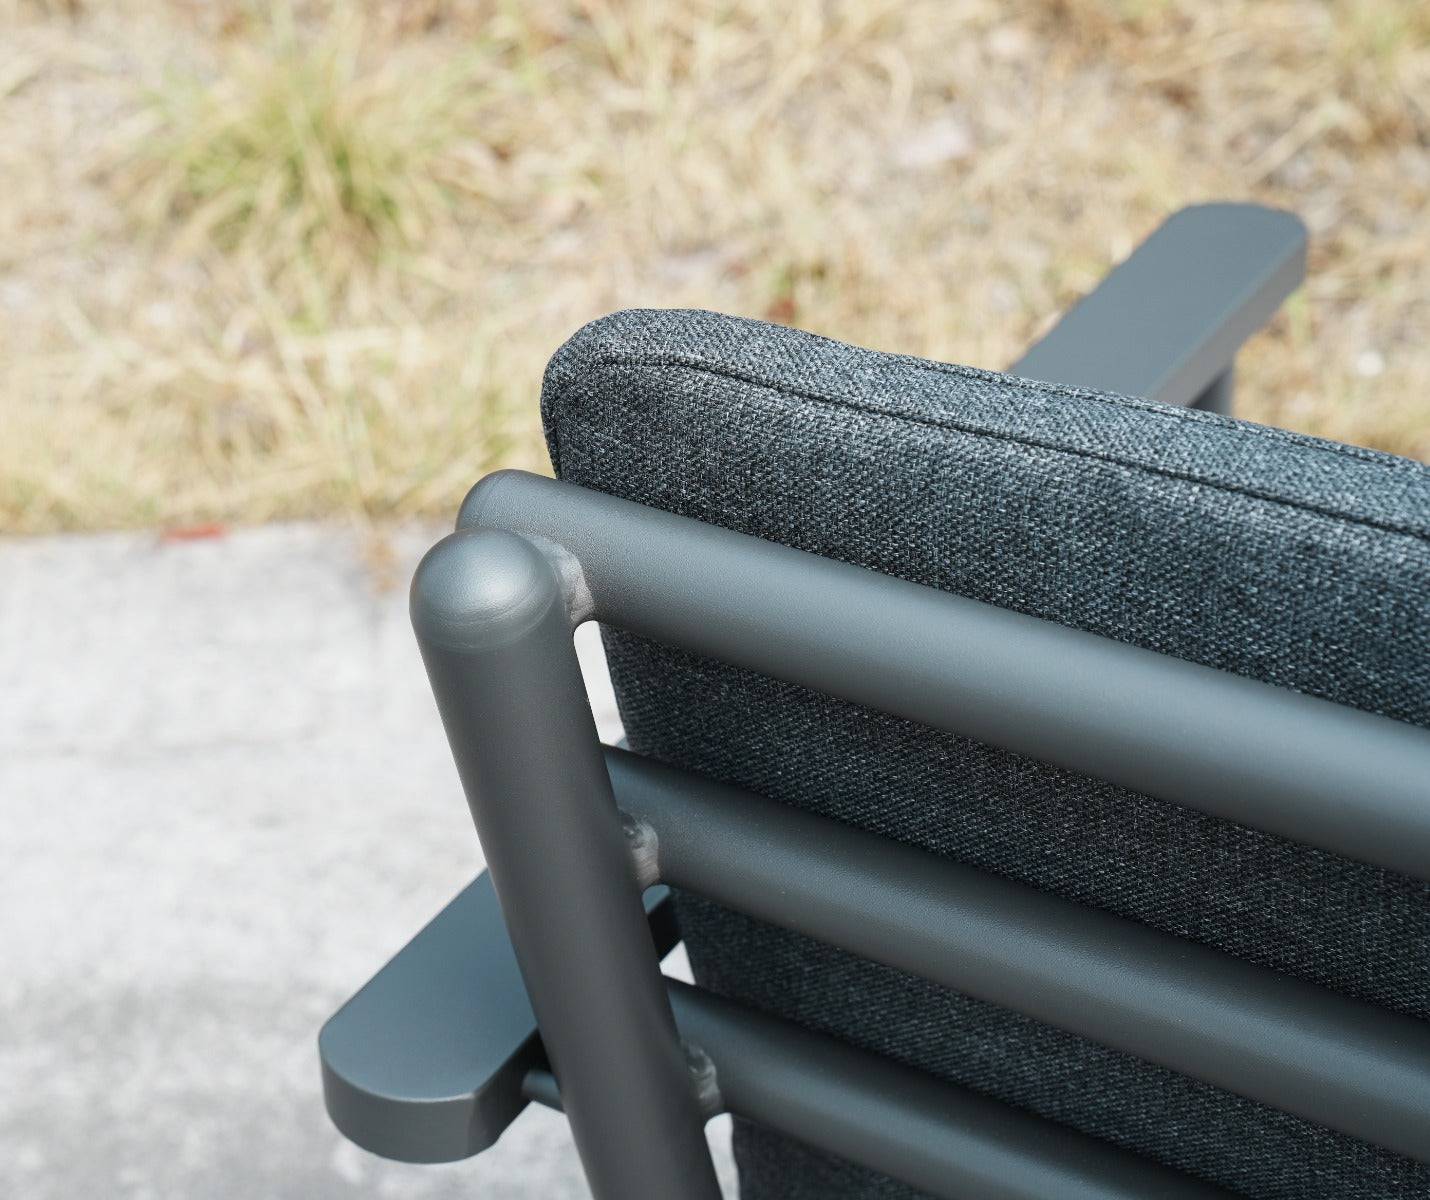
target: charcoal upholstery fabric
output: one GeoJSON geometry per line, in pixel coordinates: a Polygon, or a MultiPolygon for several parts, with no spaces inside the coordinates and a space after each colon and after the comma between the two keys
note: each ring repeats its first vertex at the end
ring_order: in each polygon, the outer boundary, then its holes
{"type": "MultiPolygon", "coordinates": [[[[1430,469],[1410,461],[1207,414],[854,348],[793,330],[701,312],[627,311],[586,326],[553,357],[543,388],[543,417],[556,473],[580,485],[1404,721],[1430,727],[1430,469]]],[[[1430,1019],[1430,884],[608,629],[606,645],[629,739],[634,749],[1422,1019],[1430,1019]]],[[[1020,1016],[686,896],[679,908],[697,979],[704,985],[1263,1200],[1430,1197],[1430,1168],[1020,1016]]],[[[735,1140],[745,1200],[881,1200],[914,1196],[908,1188],[740,1122],[735,1140]]]]}

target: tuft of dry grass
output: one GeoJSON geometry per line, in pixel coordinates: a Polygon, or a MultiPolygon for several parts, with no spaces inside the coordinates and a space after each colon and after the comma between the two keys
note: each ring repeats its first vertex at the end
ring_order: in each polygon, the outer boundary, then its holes
{"type": "Polygon", "coordinates": [[[1430,459],[1430,10],[1414,0],[1114,0],[790,0],[540,0],[292,0],[114,0],[109,5],[0,0],[0,115],[13,132],[0,150],[0,523],[20,531],[336,514],[448,513],[478,473],[498,463],[542,467],[535,399],[545,358],[580,322],[623,305],[695,305],[780,320],[858,343],[991,367],[1003,365],[1177,206],[1212,198],[1249,198],[1298,210],[1313,228],[1311,281],[1242,359],[1240,411],[1253,418],[1430,459]]]}
{"type": "Polygon", "coordinates": [[[120,138],[114,176],[140,225],[161,238],[175,233],[174,250],[191,255],[211,245],[231,256],[245,258],[280,286],[295,270],[314,277],[298,286],[332,291],[370,260],[418,246],[443,224],[456,218],[459,204],[483,198],[481,173],[460,151],[480,113],[471,53],[461,49],[444,62],[408,64],[399,54],[365,62],[363,19],[349,16],[316,39],[303,39],[286,20],[255,45],[240,44],[214,79],[172,74],[152,95],[125,141],[120,138]]]}

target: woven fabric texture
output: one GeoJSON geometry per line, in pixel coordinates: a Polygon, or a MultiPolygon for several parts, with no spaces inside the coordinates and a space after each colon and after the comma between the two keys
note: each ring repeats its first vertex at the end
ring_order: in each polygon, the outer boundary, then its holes
{"type": "MultiPolygon", "coordinates": [[[[627,311],[586,326],[554,356],[543,387],[543,416],[556,473],[583,486],[1421,726],[1430,726],[1430,468],[1402,459],[1207,414],[850,347],[798,331],[701,312],[627,311]]],[[[1416,1017],[1430,1020],[1430,885],[608,629],[607,649],[628,736],[634,749],[1416,1017]]],[[[701,984],[1263,1200],[1430,1197],[1430,1168],[1050,1027],[685,896],[680,919],[701,984]]],[[[745,1200],[882,1200],[914,1196],[906,1187],[739,1122],[735,1142],[745,1200]]]]}

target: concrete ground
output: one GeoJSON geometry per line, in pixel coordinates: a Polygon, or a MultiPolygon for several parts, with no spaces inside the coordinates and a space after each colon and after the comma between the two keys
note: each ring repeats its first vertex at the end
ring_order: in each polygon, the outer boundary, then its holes
{"type": "MultiPolygon", "coordinates": [[[[426,1168],[380,1161],[344,1141],[325,1120],[314,1046],[319,1024],[480,868],[481,859],[406,621],[405,582],[418,555],[441,531],[406,529],[390,538],[391,563],[379,571],[367,540],[343,529],[283,525],[177,542],[142,533],[0,542],[0,1196],[27,1200],[294,1197],[561,1199],[587,1196],[563,1118],[533,1106],[490,1152],[463,1164],[426,1168]]],[[[620,730],[597,639],[582,637],[582,654],[604,735],[620,730]]],[[[715,1122],[711,1138],[729,1191],[728,1125],[715,1122]]]]}

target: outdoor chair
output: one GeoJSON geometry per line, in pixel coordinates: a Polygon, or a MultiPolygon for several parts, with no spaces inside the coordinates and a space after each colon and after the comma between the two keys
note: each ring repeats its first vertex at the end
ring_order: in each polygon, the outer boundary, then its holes
{"type": "Polygon", "coordinates": [[[1229,417],[1233,356],[1302,279],[1305,233],[1295,217],[1254,206],[1210,205],[1177,213],[1006,375],[858,349],[795,330],[702,312],[626,311],[588,325],[554,355],[541,411],[556,479],[502,471],[479,482],[412,582],[416,634],[489,867],[332,1019],[319,1038],[328,1111],[346,1136],[377,1154],[414,1162],[454,1161],[490,1146],[529,1100],[564,1109],[597,1200],[709,1200],[719,1194],[703,1131],[711,1114],[730,1112],[744,1200],[1151,1197],[1430,1197],[1430,468],[1229,417]],[[600,747],[570,635],[583,620],[600,621],[629,748],[600,747]],[[665,980],[657,960],[683,937],[698,986],[665,980]]]}

